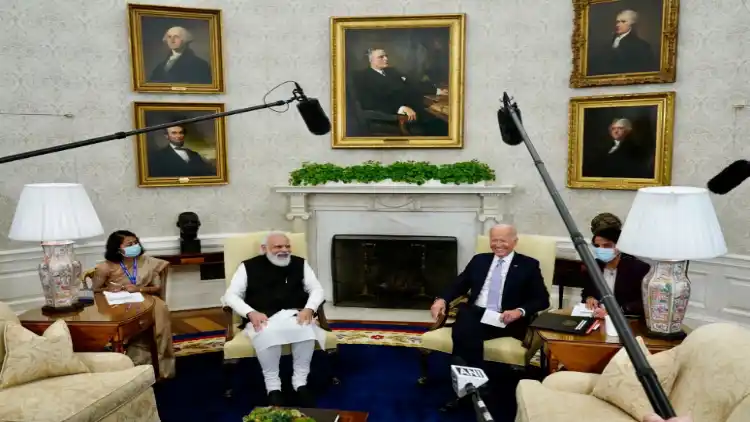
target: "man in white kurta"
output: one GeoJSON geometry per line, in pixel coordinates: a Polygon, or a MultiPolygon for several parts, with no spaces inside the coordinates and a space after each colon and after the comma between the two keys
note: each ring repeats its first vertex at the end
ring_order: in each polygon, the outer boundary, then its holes
{"type": "Polygon", "coordinates": [[[306,386],[316,340],[324,349],[325,333],[313,320],[314,313],[324,301],[324,292],[312,269],[305,259],[291,254],[290,240],[283,232],[271,232],[262,243],[262,254],[240,264],[224,296],[224,302],[243,318],[244,328],[243,333],[252,340],[263,374],[270,404],[276,406],[284,406],[279,373],[279,363],[282,352],[282,345],[291,344],[293,358],[293,368],[292,385],[306,408],[314,406],[312,395],[306,386]]]}

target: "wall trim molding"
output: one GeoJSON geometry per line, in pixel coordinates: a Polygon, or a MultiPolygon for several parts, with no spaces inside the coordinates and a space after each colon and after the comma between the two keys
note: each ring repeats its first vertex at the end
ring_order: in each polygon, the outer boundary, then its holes
{"type": "MultiPolygon", "coordinates": [[[[701,323],[732,322],[750,326],[750,319],[746,319],[744,309],[740,308],[742,316],[735,312],[728,312],[738,307],[733,305],[731,288],[737,288],[732,284],[734,279],[746,280],[750,278],[745,271],[750,271],[750,255],[728,254],[714,259],[691,261],[691,271],[694,275],[697,290],[703,288],[701,292],[694,292],[695,301],[691,301],[691,310],[688,314],[687,319],[701,323]],[[707,307],[707,301],[714,302],[707,307]]],[[[40,291],[36,291],[37,285],[33,285],[30,292],[28,286],[33,278],[38,283],[37,268],[42,256],[41,247],[29,247],[20,249],[0,250],[0,289],[5,297],[1,299],[18,312],[41,305],[43,301],[40,291]]],[[[179,236],[174,236],[141,238],[144,248],[151,254],[175,254],[179,252],[179,236]]],[[[78,258],[86,269],[101,261],[105,242],[101,240],[77,244],[75,249],[78,258]]],[[[222,251],[225,238],[241,236],[245,233],[200,234],[203,250],[207,252],[222,251]]],[[[568,237],[556,237],[558,257],[569,259],[579,259],[572,242],[568,237]]],[[[567,300],[577,295],[574,291],[566,291],[564,295],[567,300]]],[[[192,303],[175,307],[181,309],[191,309],[192,303]]],[[[556,304],[557,289],[551,293],[556,304]]]]}

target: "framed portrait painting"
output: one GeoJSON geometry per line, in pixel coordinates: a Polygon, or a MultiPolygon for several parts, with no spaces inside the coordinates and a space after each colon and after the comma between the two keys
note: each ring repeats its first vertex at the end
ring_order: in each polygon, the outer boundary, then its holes
{"type": "Polygon", "coordinates": [[[138,92],[181,93],[198,93],[215,94],[224,92],[223,65],[221,38],[221,10],[128,4],[133,89],[138,92]]]}
{"type": "MultiPolygon", "coordinates": [[[[224,118],[218,118],[185,125],[168,126],[164,129],[139,135],[136,139],[137,174],[139,187],[205,186],[228,184],[225,125],[224,118]]],[[[135,123],[137,129],[218,113],[224,112],[224,104],[216,103],[184,103],[134,102],[135,123]]]]}
{"type": "Polygon", "coordinates": [[[569,150],[567,186],[573,188],[618,189],[633,190],[643,187],[671,185],[675,92],[669,92],[635,94],[571,98],[569,108],[569,150]]]}
{"type": "Polygon", "coordinates": [[[609,86],[651,83],[674,83],[676,77],[679,0],[573,0],[574,12],[574,27],[572,39],[573,61],[573,68],[570,80],[571,87],[609,86]]]}
{"type": "Polygon", "coordinates": [[[465,48],[465,14],[383,17],[332,17],[331,22],[333,148],[461,148],[463,144],[463,95],[465,48]]]}

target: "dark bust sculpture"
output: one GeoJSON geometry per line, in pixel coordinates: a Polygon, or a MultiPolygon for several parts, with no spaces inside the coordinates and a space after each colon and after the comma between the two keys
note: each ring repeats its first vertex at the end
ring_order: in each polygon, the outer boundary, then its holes
{"type": "Polygon", "coordinates": [[[177,225],[180,229],[180,250],[182,254],[195,254],[201,252],[201,241],[197,237],[199,229],[201,225],[200,220],[197,214],[193,212],[184,212],[178,215],[177,225]]]}

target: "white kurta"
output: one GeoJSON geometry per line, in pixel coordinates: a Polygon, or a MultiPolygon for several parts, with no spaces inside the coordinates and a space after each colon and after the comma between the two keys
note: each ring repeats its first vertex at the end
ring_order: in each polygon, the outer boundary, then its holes
{"type": "MultiPolygon", "coordinates": [[[[253,343],[253,347],[258,351],[274,346],[310,340],[317,340],[323,350],[325,346],[326,332],[319,327],[317,323],[302,325],[297,322],[298,309],[287,309],[276,313],[269,318],[267,323],[258,332],[249,322],[243,332],[250,337],[253,343]]],[[[231,281],[230,285],[222,299],[225,304],[232,308],[234,312],[245,318],[254,309],[244,301],[245,293],[247,288],[248,278],[244,264],[240,264],[231,281]]],[[[306,260],[304,266],[304,277],[303,282],[304,290],[310,295],[305,307],[316,311],[324,299],[324,290],[306,260]]]]}

